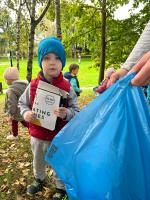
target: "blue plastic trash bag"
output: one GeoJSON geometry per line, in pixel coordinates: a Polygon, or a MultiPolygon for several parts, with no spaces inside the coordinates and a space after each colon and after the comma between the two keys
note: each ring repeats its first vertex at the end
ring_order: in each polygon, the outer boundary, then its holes
{"type": "Polygon", "coordinates": [[[129,81],[133,78],[134,74],[129,74],[111,87],[87,106],[66,125],[53,140],[46,155],[46,161],[53,167],[57,174],[64,183],[70,200],[150,200],[150,112],[141,88],[131,86],[129,81]]]}

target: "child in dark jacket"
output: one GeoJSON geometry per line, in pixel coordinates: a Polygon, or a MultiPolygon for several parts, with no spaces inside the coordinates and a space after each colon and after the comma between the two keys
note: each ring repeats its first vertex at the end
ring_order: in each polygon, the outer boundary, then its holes
{"type": "MultiPolygon", "coordinates": [[[[34,194],[42,190],[44,185],[44,181],[46,174],[46,168],[47,164],[44,158],[46,152],[50,143],[54,137],[65,125],[79,110],[77,102],[77,97],[74,91],[70,86],[70,83],[64,79],[61,71],[65,65],[66,59],[64,47],[61,42],[57,38],[53,37],[48,38],[44,39],[40,42],[38,49],[38,62],[41,70],[36,79],[32,80],[22,96],[20,98],[19,102],[19,106],[21,110],[21,113],[25,120],[29,122],[29,132],[31,136],[31,145],[33,156],[33,169],[35,181],[27,189],[27,193],[34,194]],[[56,128],[52,131],[34,124],[32,122],[36,118],[34,113],[32,109],[37,88],[38,84],[40,80],[41,80],[61,89],[66,91],[69,95],[64,105],[63,106],[61,102],[61,107],[55,110],[55,114],[58,118],[58,123],[56,124],[56,128]]],[[[57,200],[62,199],[65,195],[65,189],[63,184],[55,174],[55,178],[56,186],[57,190],[52,199],[57,200]]]]}
{"type": "Polygon", "coordinates": [[[28,84],[28,81],[25,81],[19,80],[19,72],[17,68],[15,67],[10,67],[5,70],[4,75],[3,75],[6,82],[9,86],[9,87],[6,92],[5,103],[5,111],[7,115],[8,124],[10,125],[10,133],[7,137],[7,139],[11,140],[15,140],[18,139],[18,122],[22,122],[21,123],[24,127],[28,127],[28,123],[24,121],[23,117],[20,114],[20,110],[18,107],[18,100],[25,90],[28,84]]]}
{"type": "Polygon", "coordinates": [[[65,78],[68,79],[72,87],[76,93],[77,96],[80,96],[80,94],[82,91],[80,88],[79,82],[77,76],[79,69],[79,65],[75,64],[71,64],[69,67],[69,72],[65,72],[64,75],[65,78]]]}

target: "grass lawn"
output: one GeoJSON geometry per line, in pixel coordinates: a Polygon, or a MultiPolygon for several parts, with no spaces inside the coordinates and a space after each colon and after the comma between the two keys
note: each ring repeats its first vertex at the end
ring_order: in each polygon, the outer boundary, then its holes
{"type": "MultiPolygon", "coordinates": [[[[93,63],[91,59],[84,59],[84,57],[81,61],[80,65],[80,69],[79,72],[78,77],[81,87],[92,87],[96,86],[98,82],[99,70],[93,67],[92,68],[93,63]]],[[[6,90],[7,86],[3,78],[3,73],[8,66],[9,66],[9,62],[7,58],[0,58],[0,82],[2,82],[4,90],[5,88],[6,90]]],[[[26,78],[26,72],[27,60],[21,60],[20,65],[20,78],[21,80],[25,80],[26,78]]],[[[37,58],[36,57],[33,61],[33,74],[32,78],[35,78],[40,69],[37,62],[37,58]]],[[[65,72],[68,70],[68,66],[72,63],[78,63],[77,60],[69,58],[68,57],[66,65],[64,68],[63,72],[65,72]]],[[[16,65],[16,61],[14,59],[13,63],[14,67],[16,65]]]]}

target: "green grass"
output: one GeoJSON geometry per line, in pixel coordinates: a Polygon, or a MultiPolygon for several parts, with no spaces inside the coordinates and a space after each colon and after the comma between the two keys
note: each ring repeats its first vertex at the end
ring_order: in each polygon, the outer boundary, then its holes
{"type": "MultiPolygon", "coordinates": [[[[99,70],[93,67],[92,68],[93,62],[91,59],[82,59],[80,65],[80,67],[78,77],[80,84],[81,87],[93,87],[97,85],[98,81],[99,70]]],[[[0,58],[0,83],[1,81],[3,85],[3,89],[5,89],[8,87],[5,82],[3,76],[3,74],[6,68],[9,67],[9,62],[7,58],[0,58]]],[[[27,60],[21,60],[20,63],[20,78],[21,80],[25,80],[26,79],[27,69],[27,60]]],[[[37,58],[34,58],[33,63],[32,79],[33,78],[35,78],[40,69],[38,65],[37,58]]],[[[69,58],[68,57],[66,65],[64,68],[63,72],[69,71],[68,70],[68,66],[72,63],[77,63],[78,65],[77,59],[73,59],[69,58]]],[[[17,65],[16,64],[16,62],[14,59],[13,61],[13,66],[17,65]]]]}

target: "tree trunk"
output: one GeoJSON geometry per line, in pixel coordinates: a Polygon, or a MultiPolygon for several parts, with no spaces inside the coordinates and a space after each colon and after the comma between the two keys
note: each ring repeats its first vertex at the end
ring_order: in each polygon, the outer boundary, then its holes
{"type": "Polygon", "coordinates": [[[29,82],[31,81],[32,77],[32,65],[33,61],[34,47],[34,40],[35,30],[36,26],[34,22],[31,22],[30,29],[29,40],[28,55],[27,70],[27,77],[26,77],[29,82]]]}
{"type": "Polygon", "coordinates": [[[30,2],[31,4],[26,0],[25,1],[26,5],[29,13],[31,22],[30,23],[30,28],[29,41],[28,56],[27,71],[27,75],[26,77],[29,82],[31,81],[32,77],[32,66],[34,50],[34,39],[36,26],[38,25],[43,18],[47,11],[51,3],[51,0],[48,0],[46,5],[43,11],[39,17],[38,19],[35,19],[36,14],[36,10],[35,9],[37,1],[35,0],[33,0],[30,2]]]}
{"type": "Polygon", "coordinates": [[[21,15],[21,1],[19,7],[19,8],[17,12],[17,32],[16,36],[17,34],[16,39],[16,59],[17,65],[18,71],[19,69],[20,65],[19,67],[20,55],[20,29],[21,15]]]}
{"type": "Polygon", "coordinates": [[[102,14],[101,12],[102,16],[102,20],[101,31],[101,50],[100,65],[99,78],[98,83],[100,83],[104,78],[105,62],[105,58],[106,44],[105,40],[106,24],[106,0],[103,0],[102,3],[102,14]]]}
{"type": "Polygon", "coordinates": [[[61,19],[60,12],[61,14],[60,5],[60,0],[55,0],[55,11],[56,25],[56,32],[57,38],[62,39],[61,24],[61,19]]]}
{"type": "Polygon", "coordinates": [[[10,55],[10,66],[13,67],[13,60],[12,55],[12,51],[11,50],[9,51],[10,55]]]}

